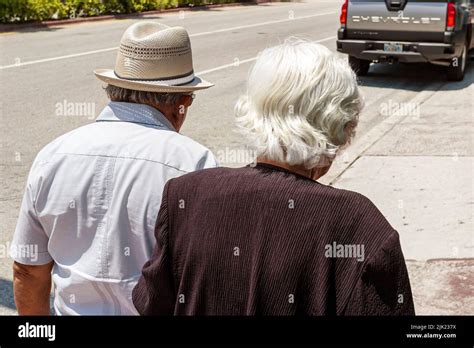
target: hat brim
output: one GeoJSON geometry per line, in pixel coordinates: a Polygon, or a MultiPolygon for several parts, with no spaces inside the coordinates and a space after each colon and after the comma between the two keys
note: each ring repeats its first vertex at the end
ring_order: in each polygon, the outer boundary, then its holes
{"type": "Polygon", "coordinates": [[[119,78],[112,69],[97,69],[93,71],[97,78],[111,85],[128,89],[152,92],[176,93],[185,92],[189,92],[206,89],[215,85],[204,80],[197,76],[190,82],[186,84],[177,86],[165,85],[161,80],[160,82],[143,80],[130,80],[119,78]]]}

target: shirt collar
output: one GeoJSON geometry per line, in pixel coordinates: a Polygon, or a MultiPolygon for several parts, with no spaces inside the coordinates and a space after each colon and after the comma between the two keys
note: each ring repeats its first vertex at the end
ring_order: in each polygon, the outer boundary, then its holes
{"type": "Polygon", "coordinates": [[[142,104],[123,102],[110,102],[96,119],[97,122],[109,121],[128,122],[146,125],[155,128],[162,129],[175,130],[171,123],[169,121],[159,110],[148,105],[142,104]]]}

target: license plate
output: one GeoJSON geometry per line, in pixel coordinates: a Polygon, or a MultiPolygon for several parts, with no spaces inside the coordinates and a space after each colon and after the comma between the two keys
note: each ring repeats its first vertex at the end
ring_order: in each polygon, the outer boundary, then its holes
{"type": "Polygon", "coordinates": [[[385,43],[384,46],[384,51],[387,52],[403,52],[403,44],[399,43],[385,43]]]}

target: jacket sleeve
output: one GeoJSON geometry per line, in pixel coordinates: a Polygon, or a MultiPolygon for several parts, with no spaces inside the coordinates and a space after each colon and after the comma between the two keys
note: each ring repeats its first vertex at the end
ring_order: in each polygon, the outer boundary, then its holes
{"type": "Polygon", "coordinates": [[[174,315],[175,298],[173,274],[171,266],[169,243],[168,235],[169,231],[168,208],[168,190],[170,182],[168,181],[164,188],[163,198],[157,220],[155,232],[156,244],[150,260],[146,262],[142,270],[142,274],[132,293],[133,304],[141,315],[174,315]]]}
{"type": "Polygon", "coordinates": [[[407,270],[404,258],[399,241],[398,233],[394,231],[373,256],[367,262],[353,290],[347,305],[344,315],[375,315],[381,316],[386,315],[390,316],[411,315],[415,315],[413,299],[407,270]]]}

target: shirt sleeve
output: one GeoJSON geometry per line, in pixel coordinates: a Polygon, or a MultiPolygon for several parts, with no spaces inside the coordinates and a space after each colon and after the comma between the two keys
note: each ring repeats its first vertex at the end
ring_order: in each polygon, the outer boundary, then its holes
{"type": "Polygon", "coordinates": [[[171,266],[168,237],[169,229],[167,194],[171,180],[165,185],[162,202],[158,216],[155,233],[156,243],[153,253],[150,260],[146,262],[142,270],[142,274],[132,293],[133,304],[141,315],[173,315],[175,304],[175,298],[173,274],[171,266]]]}
{"type": "Polygon", "coordinates": [[[45,232],[38,218],[35,206],[36,184],[35,182],[34,167],[33,167],[28,177],[27,184],[23,198],[17,223],[10,249],[10,255],[13,260],[19,263],[27,265],[45,265],[53,260],[48,251],[48,247],[49,237],[45,232]]]}
{"type": "Polygon", "coordinates": [[[373,256],[366,264],[363,271],[354,288],[347,306],[344,315],[389,315],[393,316],[408,315],[415,315],[414,304],[407,269],[399,241],[398,233],[394,231],[373,256]]]}

